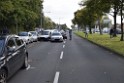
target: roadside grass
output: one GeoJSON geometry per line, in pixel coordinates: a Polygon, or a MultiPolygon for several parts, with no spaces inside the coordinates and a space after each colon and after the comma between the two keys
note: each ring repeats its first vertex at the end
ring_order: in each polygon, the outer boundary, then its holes
{"type": "MultiPolygon", "coordinates": [[[[95,43],[108,48],[111,50],[116,52],[124,56],[124,41],[120,41],[120,35],[116,36],[118,37],[110,38],[109,34],[105,34],[101,35],[97,33],[95,34],[88,34],[88,38],[85,39],[87,39],[95,43]]],[[[85,38],[85,35],[84,32],[78,31],[74,33],[81,37],[85,38]]]]}

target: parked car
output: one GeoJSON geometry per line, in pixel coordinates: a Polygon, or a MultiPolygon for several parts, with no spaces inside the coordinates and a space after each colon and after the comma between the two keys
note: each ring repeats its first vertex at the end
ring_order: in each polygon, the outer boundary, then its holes
{"type": "Polygon", "coordinates": [[[38,39],[38,33],[35,31],[29,31],[32,35],[33,41],[37,41],[38,39]]]}
{"type": "Polygon", "coordinates": [[[63,37],[61,33],[59,32],[55,32],[51,33],[51,35],[50,40],[53,41],[58,41],[63,42],[63,37]]]}
{"type": "Polygon", "coordinates": [[[7,79],[11,77],[16,71],[22,68],[27,68],[28,66],[28,51],[27,53],[25,42],[24,44],[23,40],[19,39],[19,37],[14,35],[8,35],[4,36],[0,36],[0,83],[6,83],[7,79]]]}
{"type": "Polygon", "coordinates": [[[39,34],[38,39],[39,41],[44,40],[49,40],[50,38],[50,34],[52,33],[48,30],[44,30],[39,34]]]}
{"type": "Polygon", "coordinates": [[[104,33],[109,33],[110,29],[111,28],[105,27],[102,29],[103,34],[104,33]]]}
{"type": "Polygon", "coordinates": [[[20,38],[21,39],[25,42],[27,43],[25,44],[28,44],[32,42],[33,42],[33,38],[31,33],[29,32],[19,32],[18,35],[20,38]]]}
{"type": "Polygon", "coordinates": [[[116,31],[117,34],[121,34],[121,29],[119,28],[117,28],[116,31]]]}

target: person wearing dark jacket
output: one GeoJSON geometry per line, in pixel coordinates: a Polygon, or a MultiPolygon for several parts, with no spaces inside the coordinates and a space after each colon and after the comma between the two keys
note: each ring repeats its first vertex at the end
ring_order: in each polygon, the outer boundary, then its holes
{"type": "Polygon", "coordinates": [[[110,30],[110,38],[114,37],[113,36],[114,31],[112,27],[110,30]]]}

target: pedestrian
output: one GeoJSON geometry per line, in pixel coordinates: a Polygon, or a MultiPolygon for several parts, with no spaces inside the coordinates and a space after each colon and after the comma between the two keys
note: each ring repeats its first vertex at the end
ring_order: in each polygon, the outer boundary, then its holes
{"type": "Polygon", "coordinates": [[[113,36],[114,31],[112,27],[110,30],[110,38],[114,37],[113,36]]]}
{"type": "Polygon", "coordinates": [[[88,38],[88,30],[85,30],[84,34],[85,32],[85,38],[88,38]]]}
{"type": "Polygon", "coordinates": [[[71,41],[72,39],[72,29],[69,29],[69,37],[71,41]]]}

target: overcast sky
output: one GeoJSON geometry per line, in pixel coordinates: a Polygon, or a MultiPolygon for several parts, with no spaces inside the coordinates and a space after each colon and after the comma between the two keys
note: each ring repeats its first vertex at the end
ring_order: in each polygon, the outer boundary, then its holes
{"type": "Polygon", "coordinates": [[[46,16],[50,17],[54,22],[60,24],[58,23],[62,24],[66,23],[69,28],[71,25],[71,20],[72,20],[74,16],[74,12],[78,10],[80,7],[78,4],[81,0],[44,0],[43,7],[44,7],[43,11],[45,15],[46,16]]]}

